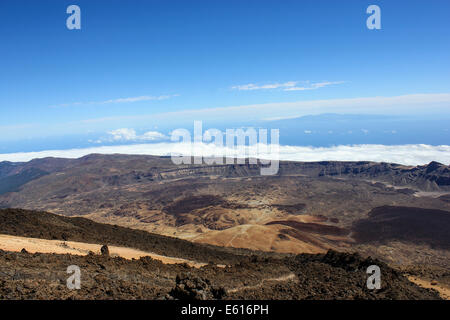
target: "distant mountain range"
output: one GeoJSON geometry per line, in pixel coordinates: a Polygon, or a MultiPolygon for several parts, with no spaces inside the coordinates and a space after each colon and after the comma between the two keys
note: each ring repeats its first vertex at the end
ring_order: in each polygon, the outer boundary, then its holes
{"type": "MultiPolygon", "coordinates": [[[[128,162],[130,166],[121,170],[130,171],[133,167],[134,177],[127,175],[127,180],[122,176],[118,183],[123,184],[133,181],[152,181],[175,177],[218,175],[226,177],[238,177],[255,176],[260,174],[259,167],[254,165],[219,165],[175,166],[168,157],[142,156],[110,155],[97,155],[93,154],[77,159],[49,158],[37,159],[24,163],[0,162],[0,195],[10,192],[19,192],[21,187],[32,181],[47,175],[53,175],[55,180],[65,179],[67,176],[62,177],[56,173],[64,174],[69,170],[91,170],[100,164],[109,165],[115,165],[124,162],[128,162]],[[147,162],[153,167],[145,167],[147,162]]],[[[293,162],[281,161],[278,176],[297,174],[305,175],[310,177],[337,176],[349,178],[372,179],[382,182],[390,183],[395,186],[410,187],[422,191],[440,191],[450,190],[450,167],[433,161],[427,165],[414,167],[385,163],[363,162],[341,162],[333,161],[311,162],[293,162]]],[[[108,172],[103,175],[102,180],[113,179],[118,175],[108,172]]],[[[95,173],[98,177],[104,170],[95,173]]]]}

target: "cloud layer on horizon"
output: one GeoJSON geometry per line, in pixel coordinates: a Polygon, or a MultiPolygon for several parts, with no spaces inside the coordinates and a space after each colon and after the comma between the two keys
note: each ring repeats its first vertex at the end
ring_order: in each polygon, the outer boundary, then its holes
{"type": "Polygon", "coordinates": [[[250,120],[277,120],[294,118],[309,115],[317,115],[325,113],[354,114],[389,115],[450,114],[450,93],[437,93],[435,94],[411,94],[399,96],[385,97],[381,96],[357,98],[350,98],[271,103],[223,107],[183,110],[143,115],[125,116],[114,116],[101,118],[85,119],[80,122],[87,124],[127,121],[144,121],[150,119],[157,121],[164,121],[181,117],[186,121],[203,120],[203,121],[220,119],[223,121],[234,121],[238,118],[244,118],[250,120]]]}
{"type": "Polygon", "coordinates": [[[109,131],[116,128],[133,127],[146,127],[176,122],[175,127],[186,126],[196,120],[225,123],[229,126],[234,126],[237,119],[244,119],[248,122],[266,120],[266,121],[288,119],[311,115],[317,115],[329,113],[367,115],[397,115],[437,117],[450,117],[450,93],[436,93],[434,94],[411,94],[400,96],[382,97],[384,96],[372,97],[301,101],[291,102],[269,103],[197,109],[190,109],[138,114],[122,114],[73,120],[68,122],[46,123],[28,123],[0,126],[0,140],[10,141],[12,136],[16,140],[38,137],[45,137],[57,135],[78,134],[91,131],[109,131]]]}
{"type": "MultiPolygon", "coordinates": [[[[279,146],[279,155],[267,152],[266,145],[258,144],[235,152],[237,157],[251,156],[271,160],[277,159],[295,161],[364,161],[387,162],[408,165],[423,165],[435,161],[450,165],[450,145],[435,146],[419,144],[411,145],[344,145],[329,147],[279,146]]],[[[78,158],[92,153],[105,154],[125,154],[146,155],[165,156],[173,154],[207,156],[216,156],[234,153],[225,147],[218,147],[211,143],[203,143],[195,144],[162,142],[162,143],[109,146],[102,146],[80,149],[58,150],[51,150],[35,152],[0,154],[0,161],[24,162],[37,158],[53,157],[70,158],[78,158]]]]}

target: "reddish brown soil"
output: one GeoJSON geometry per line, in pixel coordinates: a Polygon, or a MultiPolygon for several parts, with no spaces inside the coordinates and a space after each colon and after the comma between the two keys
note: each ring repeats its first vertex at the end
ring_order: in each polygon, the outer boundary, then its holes
{"type": "Polygon", "coordinates": [[[177,226],[181,226],[186,224],[191,223],[196,219],[204,224],[209,225],[216,219],[219,220],[219,216],[213,217],[213,221],[205,221],[209,219],[201,218],[203,211],[199,209],[206,209],[204,208],[218,207],[228,209],[235,209],[244,208],[246,207],[239,204],[231,203],[225,200],[220,197],[212,195],[204,195],[200,196],[193,196],[182,199],[171,203],[163,208],[163,212],[164,212],[175,217],[177,226]]]}

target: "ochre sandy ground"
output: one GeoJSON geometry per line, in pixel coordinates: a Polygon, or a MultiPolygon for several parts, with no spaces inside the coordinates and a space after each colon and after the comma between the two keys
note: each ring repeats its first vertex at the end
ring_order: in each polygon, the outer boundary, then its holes
{"type": "Polygon", "coordinates": [[[212,231],[196,237],[190,240],[194,242],[211,244],[220,246],[240,248],[248,248],[253,250],[274,251],[284,253],[323,253],[327,251],[312,244],[308,243],[292,238],[288,241],[284,241],[278,238],[279,230],[286,227],[275,225],[266,226],[262,225],[251,225],[247,224],[234,227],[219,231],[212,231]]]}
{"type": "Polygon", "coordinates": [[[438,291],[440,295],[443,299],[450,300],[450,289],[439,284],[439,283],[435,285],[432,285],[430,281],[418,278],[414,276],[408,276],[408,279],[412,282],[424,288],[430,288],[435,290],[438,291]]]}
{"type": "MultiPolygon", "coordinates": [[[[50,253],[63,254],[86,255],[91,251],[100,255],[100,249],[102,245],[70,241],[51,240],[4,235],[0,234],[0,249],[7,251],[14,251],[18,252],[24,249],[31,253],[50,253]]],[[[160,261],[166,264],[186,263],[191,266],[199,268],[207,264],[179,258],[169,257],[160,255],[153,253],[130,248],[114,246],[109,246],[110,256],[119,256],[128,259],[144,257],[147,256],[160,261]]]]}

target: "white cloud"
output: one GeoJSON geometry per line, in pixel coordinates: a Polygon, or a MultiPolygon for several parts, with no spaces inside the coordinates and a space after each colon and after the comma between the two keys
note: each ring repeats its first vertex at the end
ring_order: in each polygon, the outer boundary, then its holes
{"type": "Polygon", "coordinates": [[[252,83],[248,84],[242,85],[233,86],[232,89],[234,89],[242,91],[263,90],[272,89],[284,88],[289,87],[294,87],[297,83],[298,82],[291,81],[290,82],[280,83],[276,83],[261,85],[257,85],[252,83]]]}
{"type": "Polygon", "coordinates": [[[124,98],[114,99],[98,102],[92,102],[90,103],[97,104],[108,104],[112,103],[116,104],[116,103],[137,102],[142,101],[161,100],[165,100],[178,95],[164,95],[162,96],[143,96],[124,98]]]}
{"type": "Polygon", "coordinates": [[[328,86],[333,85],[345,83],[345,81],[337,81],[335,82],[327,82],[313,83],[307,86],[298,87],[296,86],[291,87],[283,89],[285,91],[297,91],[314,90],[328,86]]]}
{"type": "Polygon", "coordinates": [[[100,105],[109,104],[130,103],[144,101],[148,101],[157,100],[155,101],[169,99],[173,97],[180,96],[177,94],[172,95],[151,96],[147,96],[149,95],[143,96],[132,97],[112,99],[100,101],[80,102],[68,103],[64,104],[60,104],[52,107],[66,107],[84,105],[100,105]]]}
{"type": "MultiPolygon", "coordinates": [[[[413,145],[395,145],[391,146],[381,145],[345,145],[330,147],[323,147],[279,146],[279,160],[302,161],[368,161],[397,163],[407,165],[421,165],[436,161],[450,165],[450,146],[446,145],[438,146],[433,146],[421,144],[413,145]]],[[[54,150],[35,152],[4,154],[0,154],[0,161],[27,161],[37,158],[51,157],[78,158],[92,153],[107,154],[131,154],[163,156],[173,154],[193,155],[193,149],[191,145],[184,143],[177,143],[163,142],[161,143],[112,146],[102,146],[82,149],[54,150]]],[[[208,144],[203,143],[195,145],[196,155],[209,156],[231,152],[225,147],[217,147],[214,143],[208,144]]],[[[276,154],[256,152],[265,149],[264,145],[259,144],[246,148],[246,154],[260,157],[266,159],[278,159],[276,154]]],[[[236,155],[242,158],[244,154],[236,155]]]]}
{"type": "Polygon", "coordinates": [[[127,141],[131,140],[135,140],[137,136],[136,133],[136,131],[134,129],[123,128],[114,130],[108,132],[108,134],[112,135],[112,139],[117,141],[120,140],[127,140],[127,141]]]}
{"type": "Polygon", "coordinates": [[[107,133],[112,136],[106,141],[150,141],[163,140],[169,138],[162,133],[155,131],[149,131],[139,136],[134,129],[124,128],[120,128],[122,129],[118,129],[110,131],[107,133]]]}
{"type": "Polygon", "coordinates": [[[150,131],[146,132],[142,135],[139,138],[142,140],[150,141],[166,139],[169,137],[167,137],[163,134],[156,131],[150,131]]]}
{"type": "Polygon", "coordinates": [[[298,81],[291,81],[283,83],[273,83],[269,84],[259,85],[252,83],[247,84],[243,85],[237,85],[230,88],[241,91],[265,90],[276,89],[281,89],[284,91],[297,91],[314,90],[328,86],[333,85],[345,83],[345,81],[338,81],[332,82],[328,81],[312,83],[309,81],[304,81],[305,86],[297,86],[298,81]]]}

